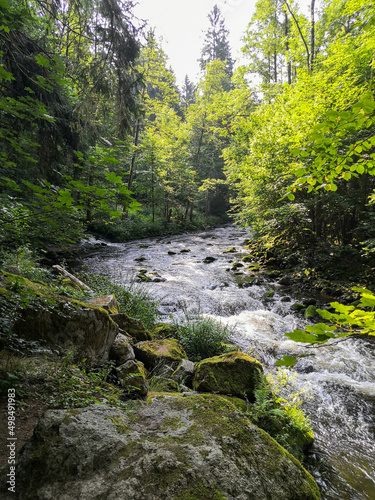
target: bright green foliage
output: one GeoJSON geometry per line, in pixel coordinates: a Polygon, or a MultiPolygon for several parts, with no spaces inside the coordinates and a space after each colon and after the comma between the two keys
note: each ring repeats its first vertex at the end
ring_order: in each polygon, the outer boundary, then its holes
{"type": "MultiPolygon", "coordinates": [[[[358,307],[352,306],[346,306],[335,301],[329,305],[336,311],[333,312],[317,309],[317,313],[328,323],[320,323],[306,326],[305,330],[295,330],[284,335],[296,342],[304,343],[312,345],[317,344],[323,344],[332,339],[337,339],[360,335],[375,335],[375,294],[369,290],[363,288],[355,287],[353,289],[361,294],[361,298],[358,307]]],[[[295,364],[296,358],[289,356],[284,356],[282,361],[277,361],[275,365],[282,366],[291,366],[295,364]]]]}

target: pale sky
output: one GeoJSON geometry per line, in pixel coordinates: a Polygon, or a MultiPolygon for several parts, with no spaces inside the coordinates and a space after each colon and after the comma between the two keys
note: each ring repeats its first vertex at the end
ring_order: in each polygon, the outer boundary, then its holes
{"type": "MultiPolygon", "coordinates": [[[[162,37],[162,46],[169,59],[169,63],[176,75],[178,85],[181,85],[187,73],[190,79],[197,82],[199,77],[199,65],[197,60],[200,56],[204,38],[204,33],[209,27],[209,21],[207,17],[214,5],[218,5],[225,19],[225,25],[229,32],[229,40],[233,59],[238,59],[242,44],[241,39],[255,9],[256,0],[139,0],[134,10],[134,14],[140,19],[147,20],[150,27],[155,28],[156,37],[162,37]]],[[[310,3],[310,0],[300,0],[301,10],[305,12],[304,6],[310,3]]]]}

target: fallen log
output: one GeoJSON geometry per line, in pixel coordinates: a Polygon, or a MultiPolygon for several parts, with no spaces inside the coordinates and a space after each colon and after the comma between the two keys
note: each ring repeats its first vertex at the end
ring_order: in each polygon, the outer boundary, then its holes
{"type": "Polygon", "coordinates": [[[51,267],[61,274],[67,277],[74,283],[79,286],[79,287],[89,291],[91,291],[91,289],[85,284],[73,275],[72,274],[68,272],[60,266],[58,265],[54,265],[51,267]]]}

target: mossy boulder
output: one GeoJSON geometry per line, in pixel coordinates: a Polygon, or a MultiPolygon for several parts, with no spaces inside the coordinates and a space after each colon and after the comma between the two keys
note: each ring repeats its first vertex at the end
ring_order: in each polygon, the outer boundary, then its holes
{"type": "Polygon", "coordinates": [[[246,397],[252,401],[254,397],[254,390],[263,376],[263,366],[256,360],[241,352],[232,352],[206,359],[196,364],[194,374],[193,387],[196,391],[230,395],[242,398],[246,397]]]}
{"type": "Polygon", "coordinates": [[[178,326],[169,324],[167,323],[158,323],[152,330],[151,332],[152,336],[156,339],[172,338],[176,338],[178,335],[178,326]]]}
{"type": "Polygon", "coordinates": [[[47,286],[32,282],[23,277],[4,273],[3,278],[4,286],[1,290],[4,300],[9,300],[10,307],[16,303],[13,313],[13,319],[9,325],[9,330],[24,340],[41,342],[43,346],[56,350],[63,355],[70,352],[74,361],[79,361],[86,358],[89,363],[100,364],[108,360],[109,351],[119,330],[117,325],[111,318],[108,311],[98,305],[90,304],[70,298],[60,296],[47,286]]]}
{"type": "Polygon", "coordinates": [[[291,305],[291,310],[298,312],[299,312],[305,309],[305,308],[304,304],[303,304],[296,302],[291,305]]]}
{"type": "Polygon", "coordinates": [[[110,316],[113,320],[119,327],[123,331],[129,336],[136,342],[152,340],[152,334],[146,329],[141,321],[133,318],[124,313],[121,313],[110,316]]]}
{"type": "Polygon", "coordinates": [[[143,364],[138,361],[134,360],[129,360],[124,364],[116,368],[118,378],[122,387],[131,391],[132,391],[141,396],[146,396],[148,391],[148,387],[147,383],[146,378],[147,373],[143,364]]]}
{"type": "Polygon", "coordinates": [[[255,426],[238,407],[225,398],[213,395],[194,395],[188,396],[171,395],[150,397],[151,403],[132,410],[125,411],[95,404],[72,414],[67,410],[48,410],[39,422],[32,438],[27,442],[18,459],[16,472],[18,496],[24,500],[44,499],[65,500],[73,497],[82,500],[120,499],[135,500],[188,500],[220,499],[233,500],[243,498],[254,500],[274,499],[283,500],[300,499],[319,500],[318,486],[298,461],[273,440],[269,435],[255,426]]]}
{"type": "Polygon", "coordinates": [[[155,369],[157,366],[166,365],[177,367],[182,359],[187,359],[187,355],[182,347],[176,339],[162,339],[164,340],[159,340],[144,342],[140,342],[134,346],[136,358],[143,362],[147,369],[155,369]]]}
{"type": "Polygon", "coordinates": [[[243,257],[242,257],[241,261],[244,262],[248,263],[253,261],[253,256],[251,255],[247,255],[243,257]]]}
{"type": "Polygon", "coordinates": [[[312,319],[317,316],[317,308],[313,305],[309,305],[304,312],[305,318],[308,319],[312,319]]]}
{"type": "Polygon", "coordinates": [[[116,367],[122,365],[130,360],[135,359],[135,356],[133,348],[131,344],[130,339],[123,335],[119,334],[116,338],[110,350],[109,357],[114,363],[116,367]]]}

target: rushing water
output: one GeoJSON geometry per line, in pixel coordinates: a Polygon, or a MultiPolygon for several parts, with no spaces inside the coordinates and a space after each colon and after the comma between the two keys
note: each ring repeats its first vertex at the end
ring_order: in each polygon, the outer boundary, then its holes
{"type": "Polygon", "coordinates": [[[144,284],[153,296],[160,300],[159,307],[163,322],[181,317],[184,308],[212,316],[233,327],[233,339],[246,352],[253,351],[270,371],[275,368],[274,362],[285,354],[307,353],[311,355],[299,360],[296,367],[298,386],[310,390],[310,397],[305,403],[305,408],[310,417],[316,440],[310,458],[312,471],[322,491],[322,498],[345,500],[375,499],[375,369],[375,344],[360,340],[351,340],[317,349],[306,349],[284,337],[284,333],[304,325],[304,320],[289,309],[295,298],[285,292],[285,288],[255,272],[248,271],[246,265],[235,273],[230,269],[233,262],[238,262],[246,252],[242,243],[248,235],[246,231],[228,227],[193,234],[138,241],[122,244],[110,244],[85,259],[84,263],[90,270],[104,274],[117,283],[131,282],[141,269],[147,270],[147,275],[155,280],[144,284]],[[263,295],[272,288],[276,293],[270,302],[264,302],[263,295]],[[203,262],[207,256],[216,259],[210,263],[203,262]],[[237,250],[233,253],[224,252],[231,247],[237,250]]]}

